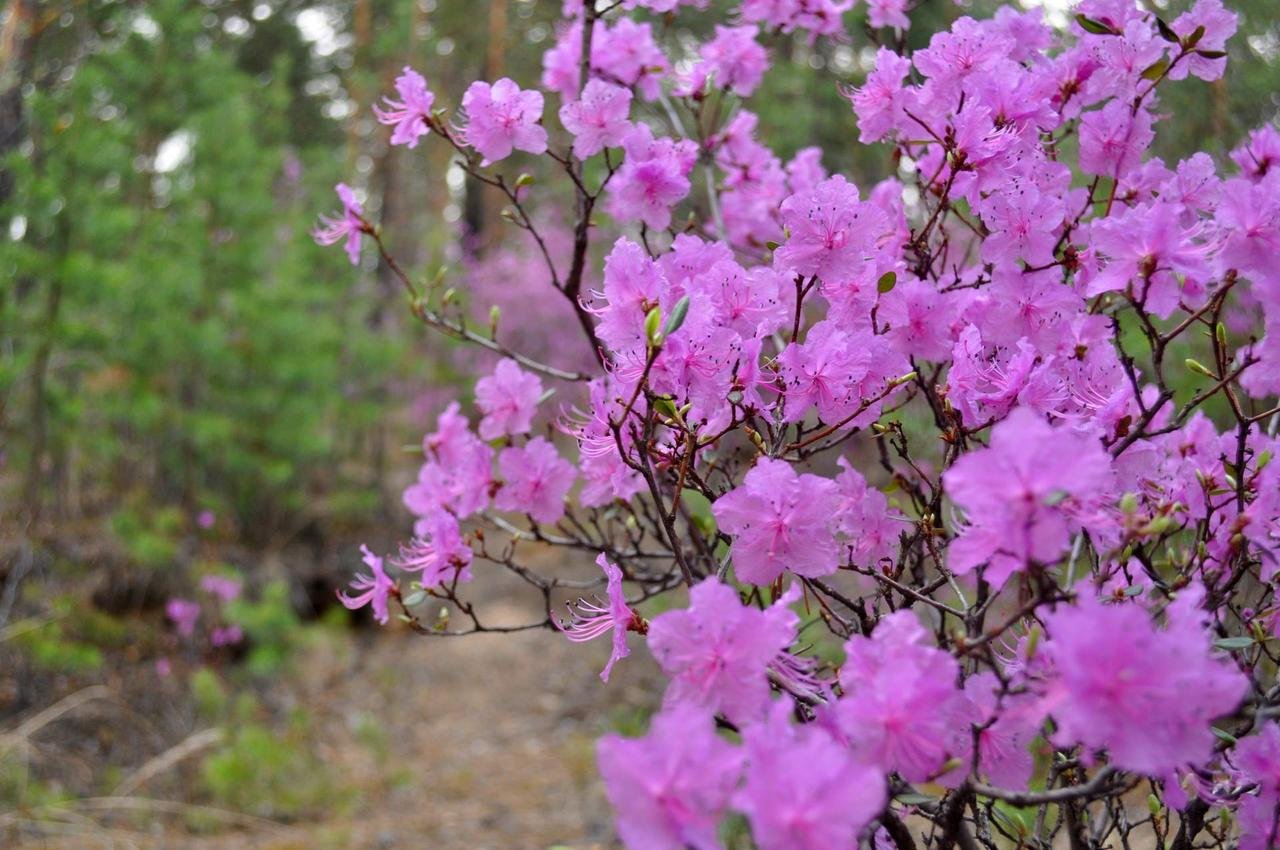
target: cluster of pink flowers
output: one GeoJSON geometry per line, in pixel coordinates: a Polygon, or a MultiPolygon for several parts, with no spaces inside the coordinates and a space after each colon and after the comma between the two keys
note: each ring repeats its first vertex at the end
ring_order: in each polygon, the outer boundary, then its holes
{"type": "MultiPolygon", "coordinates": [[[[527,628],[555,628],[575,643],[610,636],[603,681],[624,674],[641,639],[668,683],[647,735],[603,738],[598,762],[623,842],[635,850],[718,849],[726,818],[740,817],[761,850],[997,846],[998,834],[1042,848],[1086,828],[1093,846],[1176,838],[1176,846],[1275,847],[1280,829],[1280,691],[1274,685],[1280,624],[1280,438],[1280,131],[1257,129],[1221,164],[1203,152],[1170,164],[1150,154],[1161,121],[1160,88],[1188,77],[1219,80],[1237,18],[1217,0],[1202,0],[1167,22],[1131,0],[1082,0],[1067,30],[1052,29],[1038,13],[1004,8],[988,21],[963,16],[912,54],[881,45],[863,85],[846,91],[861,142],[891,146],[898,172],[868,187],[827,171],[814,147],[783,161],[760,137],[756,114],[738,104],[760,87],[776,40],[842,37],[849,0],[748,0],[701,45],[672,40],[650,15],[678,15],[680,0],[629,0],[619,7],[569,0],[537,90],[506,80],[471,85],[455,128],[417,73],[407,69],[377,116],[408,147],[430,132],[458,150],[461,165],[507,201],[543,285],[597,359],[573,372],[552,352],[522,350],[494,319],[488,333],[454,307],[449,291],[401,276],[418,319],[489,352],[497,364],[474,384],[475,427],[455,401],[425,437],[419,478],[404,493],[414,532],[394,557],[365,552],[367,568],[341,600],[386,622],[397,612],[423,635],[492,631],[462,585],[508,570],[534,591],[547,613],[527,628]],[[549,545],[599,556],[587,579],[538,569],[532,551],[549,545]],[[558,173],[575,196],[570,233],[550,231],[532,208],[563,197],[540,186],[558,173]],[[541,165],[538,184],[494,168],[518,149],[541,165]],[[1016,826],[993,801],[1039,808],[1039,817],[1016,826]],[[1154,791],[1142,819],[1125,807],[1136,787],[1154,791]],[[462,613],[462,627],[426,615],[423,604],[462,613]],[[650,598],[677,594],[658,614],[650,598]]],[[[386,250],[349,189],[339,187],[345,211],[316,234],[358,256],[362,236],[386,250]]],[[[866,21],[892,45],[909,26],[909,2],[867,0],[866,21]]]]}
{"type": "Polygon", "coordinates": [[[200,580],[199,587],[206,599],[205,605],[196,600],[177,597],[169,599],[165,607],[166,618],[170,621],[179,637],[194,641],[201,619],[206,618],[210,625],[203,637],[211,648],[217,648],[238,645],[244,640],[244,632],[238,624],[228,621],[226,607],[240,597],[242,590],[241,579],[210,573],[200,580]]]}

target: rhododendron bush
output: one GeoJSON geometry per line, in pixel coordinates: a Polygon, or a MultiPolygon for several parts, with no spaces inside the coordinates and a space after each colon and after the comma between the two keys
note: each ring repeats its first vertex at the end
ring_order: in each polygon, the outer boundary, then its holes
{"type": "Polygon", "coordinates": [[[400,277],[418,320],[494,355],[497,363],[423,438],[424,463],[403,501],[417,519],[397,553],[371,553],[344,602],[433,635],[554,627],[568,640],[612,642],[602,681],[645,650],[668,680],[661,708],[642,737],[604,736],[597,759],[622,842],[633,849],[714,848],[745,830],[761,850],[852,847],[1275,846],[1280,828],[1280,750],[1276,578],[1280,539],[1280,412],[1280,132],[1257,129],[1222,163],[1204,153],[1165,163],[1148,152],[1163,121],[1160,90],[1188,77],[1218,81],[1237,18],[1217,0],[1164,20],[1131,0],[1083,0],[1064,31],[1011,7],[984,21],[961,17],[912,54],[901,48],[910,2],[871,1],[868,36],[883,41],[864,84],[850,90],[849,139],[882,147],[893,174],[869,186],[827,171],[816,148],[783,161],[760,136],[748,99],[770,68],[769,37],[842,38],[847,0],[746,0],[699,45],[668,36],[678,0],[569,1],[540,80],[475,81],[456,105],[431,92],[430,69],[406,69],[375,113],[395,145],[451,145],[463,170],[504,198],[513,240],[531,240],[528,278],[567,306],[564,351],[526,352],[511,344],[523,316],[495,312],[486,327],[462,306],[450,277],[420,278],[396,263],[351,188],[338,187],[343,211],[316,232],[358,261],[368,246],[400,277]],[[545,610],[535,623],[495,626],[467,591],[503,570],[523,579],[545,610]],[[536,570],[529,555],[547,545],[596,558],[597,577],[583,581],[536,570]],[[573,234],[544,240],[544,222],[568,220],[573,234]],[[597,356],[584,372],[574,334],[597,356]]]}

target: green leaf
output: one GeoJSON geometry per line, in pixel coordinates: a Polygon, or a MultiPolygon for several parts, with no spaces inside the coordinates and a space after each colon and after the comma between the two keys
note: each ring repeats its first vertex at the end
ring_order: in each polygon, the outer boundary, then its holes
{"type": "Polygon", "coordinates": [[[1156,21],[1159,33],[1162,38],[1169,42],[1176,43],[1180,43],[1180,38],[1163,19],[1157,17],[1156,21]]]}
{"type": "Polygon", "coordinates": [[[1171,65],[1167,57],[1161,59],[1147,67],[1141,74],[1141,78],[1151,81],[1155,81],[1161,79],[1168,70],[1171,65]]]}
{"type": "Polygon", "coordinates": [[[1187,39],[1184,46],[1189,49],[1195,47],[1203,37],[1206,31],[1204,26],[1202,25],[1196,27],[1196,28],[1187,39]]]}
{"type": "Polygon", "coordinates": [[[427,599],[427,594],[422,590],[415,590],[403,598],[402,603],[407,607],[414,607],[423,603],[427,599]]]}
{"type": "Polygon", "coordinates": [[[686,488],[681,491],[681,501],[688,513],[695,527],[708,539],[715,539],[718,527],[712,511],[711,502],[700,492],[686,488]]]}
{"type": "Polygon", "coordinates": [[[661,342],[661,334],[660,330],[662,318],[660,307],[655,306],[650,310],[646,316],[644,327],[645,327],[646,337],[650,347],[657,347],[661,342]]]}
{"type": "Polygon", "coordinates": [[[877,283],[877,291],[882,294],[887,293],[893,289],[896,284],[897,277],[895,272],[889,271],[880,277],[877,283]]]}
{"type": "Polygon", "coordinates": [[[1222,729],[1215,727],[1211,727],[1213,734],[1220,739],[1231,744],[1237,743],[1238,739],[1230,733],[1222,729]]]}
{"type": "Polygon", "coordinates": [[[1219,59],[1224,58],[1228,55],[1226,51],[1218,50],[1197,50],[1196,55],[1206,59],[1219,59]]]}
{"type": "Polygon", "coordinates": [[[1215,640],[1214,645],[1216,648],[1228,650],[1236,650],[1249,648],[1255,644],[1254,638],[1245,636],[1232,637],[1215,640]]]}
{"type": "Polygon", "coordinates": [[[937,802],[937,798],[925,794],[917,793],[906,793],[904,794],[896,795],[894,799],[901,803],[913,806],[937,802]]]}
{"type": "Polygon", "coordinates": [[[686,294],[679,299],[672,309],[672,311],[663,328],[663,336],[668,337],[677,331],[683,324],[687,316],[690,301],[690,297],[686,294]]]}
{"type": "Polygon", "coordinates": [[[1077,14],[1075,18],[1077,23],[1085,30],[1090,33],[1097,35],[1116,35],[1120,34],[1107,24],[1090,18],[1082,14],[1077,14]]]}

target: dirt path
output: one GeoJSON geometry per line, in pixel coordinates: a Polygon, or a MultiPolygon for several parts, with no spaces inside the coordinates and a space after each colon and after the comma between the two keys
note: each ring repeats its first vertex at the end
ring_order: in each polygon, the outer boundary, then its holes
{"type": "MultiPolygon", "coordinates": [[[[651,703],[656,673],[642,652],[605,687],[596,676],[608,653],[606,645],[576,646],[554,633],[542,631],[433,640],[395,629],[353,634],[350,655],[335,666],[331,658],[304,658],[297,698],[314,712],[322,757],[361,796],[353,814],[264,834],[225,834],[171,845],[194,850],[409,850],[525,850],[614,848],[610,816],[594,768],[594,740],[627,705],[651,703]],[[376,725],[386,750],[378,755],[359,730],[376,725]]],[[[524,622],[529,612],[502,602],[488,605],[488,622],[524,622]]]]}
{"type": "MultiPolygon", "coordinates": [[[[125,850],[549,850],[600,850],[617,847],[594,761],[594,739],[638,705],[653,704],[660,685],[655,667],[641,648],[616,669],[607,687],[597,676],[608,654],[607,640],[579,646],[550,631],[427,639],[395,625],[386,629],[345,630],[305,651],[272,695],[282,708],[305,707],[315,731],[314,748],[332,782],[350,792],[347,801],[319,819],[290,825],[231,828],[200,836],[181,831],[182,818],[126,818],[113,831],[88,822],[60,837],[52,833],[22,842],[19,850],[125,850]]],[[[486,620],[495,624],[527,621],[531,612],[498,598],[486,605],[486,620]]]]}

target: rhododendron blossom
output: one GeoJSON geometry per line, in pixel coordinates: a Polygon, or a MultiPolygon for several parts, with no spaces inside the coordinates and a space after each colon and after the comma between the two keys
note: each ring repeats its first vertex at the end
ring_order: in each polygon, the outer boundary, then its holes
{"type": "Polygon", "coordinates": [[[435,95],[428,89],[424,77],[409,67],[405,67],[401,75],[396,78],[395,85],[399,99],[385,98],[383,107],[373,107],[378,122],[394,127],[390,140],[392,145],[404,145],[411,149],[417,146],[421,137],[429,132],[429,126],[435,95]]]}
{"type": "Polygon", "coordinates": [[[515,149],[539,155],[547,150],[547,133],[540,123],[543,107],[543,97],[541,92],[522,90],[511,79],[503,78],[491,85],[481,81],[473,82],[464,95],[461,105],[467,116],[467,124],[461,138],[483,155],[482,166],[507,158],[515,149]]]}
{"type": "Polygon", "coordinates": [[[399,261],[345,183],[340,218],[323,220],[316,241],[343,244],[354,264],[365,241],[407,293],[413,318],[484,355],[472,391],[459,391],[426,435],[397,555],[386,561],[370,552],[342,602],[429,636],[546,629],[575,644],[609,636],[605,683],[620,659],[647,653],[661,687],[635,692],[654,713],[643,736],[602,738],[597,762],[620,838],[630,850],[714,850],[729,841],[763,850],[997,850],[1004,846],[1270,848],[1280,833],[1280,692],[1276,687],[1280,550],[1280,131],[1268,126],[1173,162],[1152,155],[1157,138],[1178,120],[1160,96],[1189,77],[1229,87],[1224,72],[1238,19],[1226,0],[1194,0],[1162,19],[1164,4],[1081,0],[1063,25],[1047,12],[1006,8],[906,40],[925,4],[882,0],[739,0],[729,10],[684,0],[568,1],[541,54],[541,79],[471,83],[457,111],[438,108],[424,78],[407,69],[374,114],[396,145],[440,145],[504,219],[526,250],[490,288],[399,261]],[[772,111],[744,107],[740,99],[836,82],[822,62],[838,40],[857,58],[836,123],[866,146],[859,186],[833,165],[850,157],[770,135],[772,111]],[[500,573],[530,594],[524,622],[488,616],[500,573]],[[520,292],[519,310],[490,304],[494,288],[520,292]]]}

